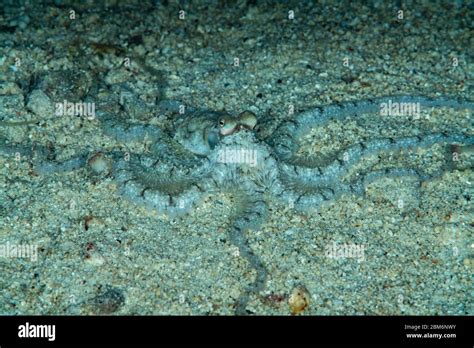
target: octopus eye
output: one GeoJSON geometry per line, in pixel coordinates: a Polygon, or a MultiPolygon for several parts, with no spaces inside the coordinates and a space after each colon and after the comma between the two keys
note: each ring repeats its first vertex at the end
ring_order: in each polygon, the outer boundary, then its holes
{"type": "Polygon", "coordinates": [[[219,122],[219,127],[222,127],[220,128],[224,127],[225,123],[225,120],[224,119],[220,119],[219,122]]]}

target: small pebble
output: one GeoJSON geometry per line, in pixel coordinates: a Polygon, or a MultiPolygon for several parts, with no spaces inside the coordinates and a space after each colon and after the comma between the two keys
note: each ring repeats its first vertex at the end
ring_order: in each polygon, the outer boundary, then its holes
{"type": "Polygon", "coordinates": [[[104,154],[100,152],[99,152],[90,157],[87,163],[89,168],[93,173],[97,175],[101,175],[103,174],[107,175],[110,173],[112,166],[112,160],[104,154]]]}
{"type": "Polygon", "coordinates": [[[290,308],[291,314],[296,315],[301,313],[309,306],[310,300],[310,295],[306,288],[300,285],[293,289],[289,297],[288,302],[290,308]]]}

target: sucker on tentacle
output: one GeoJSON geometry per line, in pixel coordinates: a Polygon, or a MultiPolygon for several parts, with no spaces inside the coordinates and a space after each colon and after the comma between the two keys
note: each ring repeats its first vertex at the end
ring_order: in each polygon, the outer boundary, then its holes
{"type": "Polygon", "coordinates": [[[206,185],[205,176],[209,175],[209,168],[203,159],[203,165],[190,172],[183,168],[182,170],[175,170],[171,177],[169,173],[176,167],[171,166],[167,163],[163,163],[153,166],[155,159],[141,155],[131,155],[128,160],[121,160],[116,163],[113,170],[113,174],[119,187],[119,192],[125,197],[131,201],[156,211],[161,214],[166,214],[172,216],[182,215],[189,211],[195,204],[201,200],[209,189],[209,185],[206,185]]]}

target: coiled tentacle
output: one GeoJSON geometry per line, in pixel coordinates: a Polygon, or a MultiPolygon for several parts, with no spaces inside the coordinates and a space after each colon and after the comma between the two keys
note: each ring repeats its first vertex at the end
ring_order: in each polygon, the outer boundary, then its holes
{"type": "Polygon", "coordinates": [[[147,207],[160,213],[173,216],[185,214],[211,190],[209,184],[204,178],[209,175],[210,167],[205,159],[197,166],[193,167],[177,166],[172,163],[159,158],[133,154],[127,159],[121,159],[115,164],[113,172],[119,188],[119,192],[125,197],[133,202],[147,207]]]}
{"type": "MultiPolygon", "coordinates": [[[[334,200],[343,193],[362,194],[367,184],[382,177],[390,177],[408,175],[414,175],[421,181],[431,179],[437,175],[420,174],[416,169],[402,168],[393,168],[376,171],[369,170],[354,181],[345,183],[344,178],[354,166],[370,156],[385,152],[390,152],[422,148],[427,148],[436,144],[457,144],[462,146],[474,144],[474,136],[461,134],[428,134],[395,138],[377,139],[356,144],[340,151],[326,164],[314,165],[295,161],[295,155],[299,145],[298,139],[312,128],[324,125],[332,120],[341,120],[349,117],[353,118],[366,113],[379,113],[382,103],[418,103],[424,107],[446,107],[466,109],[474,109],[474,103],[451,98],[431,98],[412,96],[392,96],[354,102],[347,102],[318,107],[310,111],[302,113],[280,125],[267,141],[271,144],[275,154],[279,160],[279,188],[276,192],[276,196],[286,204],[303,211],[320,207],[323,203],[334,200]]],[[[435,174],[439,175],[447,168],[443,168],[435,174]]]]}
{"type": "Polygon", "coordinates": [[[297,139],[313,128],[324,125],[333,120],[340,120],[348,118],[356,119],[360,115],[374,113],[380,113],[382,105],[390,103],[407,104],[405,103],[418,104],[423,108],[446,107],[460,109],[474,109],[474,102],[445,97],[433,98],[419,96],[387,96],[359,101],[338,103],[325,106],[321,106],[297,115],[296,117],[283,122],[276,130],[268,140],[274,149],[275,153],[280,160],[290,163],[299,146],[297,139]]]}
{"type": "Polygon", "coordinates": [[[285,177],[287,182],[293,181],[294,186],[300,185],[311,186],[331,185],[337,183],[341,177],[348,173],[353,166],[365,158],[378,153],[405,150],[419,148],[427,148],[439,143],[469,145],[474,144],[474,136],[439,134],[431,134],[422,136],[393,138],[389,139],[379,139],[360,143],[350,147],[344,151],[341,151],[337,158],[328,165],[311,168],[284,163],[280,163],[280,172],[285,177]]]}

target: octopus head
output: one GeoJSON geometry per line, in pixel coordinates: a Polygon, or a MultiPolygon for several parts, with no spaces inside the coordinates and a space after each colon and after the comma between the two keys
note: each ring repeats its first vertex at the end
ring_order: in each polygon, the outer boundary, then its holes
{"type": "Polygon", "coordinates": [[[224,136],[230,135],[237,131],[244,129],[253,130],[257,124],[257,119],[255,114],[249,111],[244,111],[236,117],[232,117],[228,115],[221,116],[218,120],[219,135],[224,136]]]}
{"type": "Polygon", "coordinates": [[[233,134],[238,128],[239,124],[238,119],[232,118],[232,117],[228,115],[224,115],[218,119],[218,122],[219,132],[221,136],[225,136],[233,134]]]}
{"type": "Polygon", "coordinates": [[[254,113],[253,113],[249,111],[243,111],[238,117],[238,121],[240,129],[241,128],[247,128],[245,129],[253,130],[257,124],[257,118],[254,113]]]}

